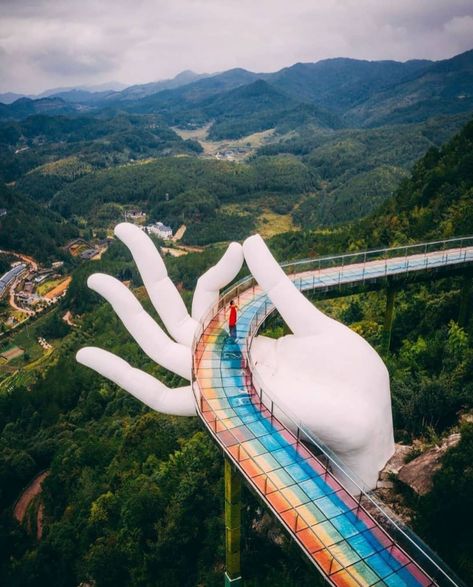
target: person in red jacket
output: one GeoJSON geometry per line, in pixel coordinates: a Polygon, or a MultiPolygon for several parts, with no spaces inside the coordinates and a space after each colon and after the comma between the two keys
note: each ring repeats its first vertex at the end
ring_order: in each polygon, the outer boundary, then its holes
{"type": "Polygon", "coordinates": [[[230,301],[229,314],[229,329],[230,335],[232,338],[236,338],[236,334],[237,314],[238,306],[234,303],[234,299],[230,301]]]}

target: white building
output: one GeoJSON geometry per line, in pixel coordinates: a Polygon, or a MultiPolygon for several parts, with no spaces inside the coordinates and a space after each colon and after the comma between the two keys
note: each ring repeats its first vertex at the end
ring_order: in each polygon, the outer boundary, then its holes
{"type": "Polygon", "coordinates": [[[150,234],[154,234],[160,238],[166,240],[171,239],[173,235],[173,231],[172,231],[171,227],[165,225],[161,222],[155,222],[157,223],[147,225],[143,229],[150,234]]]}

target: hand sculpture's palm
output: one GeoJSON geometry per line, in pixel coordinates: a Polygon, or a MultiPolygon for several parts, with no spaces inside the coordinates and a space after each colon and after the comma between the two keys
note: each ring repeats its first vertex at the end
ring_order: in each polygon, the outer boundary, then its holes
{"type": "MultiPolygon", "coordinates": [[[[263,381],[266,389],[304,425],[322,440],[350,466],[370,488],[375,485],[378,471],[393,452],[392,425],[388,374],[382,361],[369,344],[351,330],[321,313],[299,293],[278,265],[259,236],[248,238],[243,247],[247,263],[253,275],[268,295],[294,334],[275,341],[262,337],[256,337],[251,351],[257,374],[263,381]]],[[[107,275],[95,274],[88,279],[88,285],[109,301],[124,324],[144,351],[159,364],[188,379],[191,372],[191,344],[199,321],[218,299],[218,291],[236,276],[243,262],[242,246],[232,243],[220,261],[198,280],[190,317],[175,287],[169,279],[163,262],[151,241],[139,228],[129,224],[116,226],[115,233],[129,248],[136,262],[151,300],[174,342],[144,310],[132,293],[119,281],[107,275]]],[[[191,386],[171,390],[154,378],[105,350],[89,347],[78,351],[77,359],[119,385],[152,408],[164,413],[179,415],[192,415],[196,413],[191,386]]]]}
{"type": "Polygon", "coordinates": [[[260,236],[248,238],[243,246],[245,259],[253,275],[271,300],[293,333],[277,340],[259,337],[254,340],[251,351],[256,374],[265,387],[282,407],[290,411],[301,424],[311,431],[329,447],[370,487],[375,487],[379,471],[393,453],[394,448],[388,371],[381,358],[365,340],[347,327],[322,313],[299,292],[275,261],[260,236]]]}

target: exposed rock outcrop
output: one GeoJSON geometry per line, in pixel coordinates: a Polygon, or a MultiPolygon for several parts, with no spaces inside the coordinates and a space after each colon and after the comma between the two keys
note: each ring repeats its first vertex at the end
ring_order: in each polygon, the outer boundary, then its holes
{"type": "Polygon", "coordinates": [[[460,434],[456,433],[448,436],[440,445],[429,449],[425,452],[400,468],[398,478],[402,482],[409,486],[413,491],[419,495],[424,495],[430,491],[434,474],[441,468],[441,460],[447,450],[457,445],[460,439],[460,434]]]}
{"type": "Polygon", "coordinates": [[[405,464],[406,459],[412,450],[412,446],[409,445],[395,444],[395,451],[393,455],[386,464],[384,468],[380,473],[378,487],[383,487],[383,482],[390,482],[393,476],[397,476],[400,470],[405,464]]]}

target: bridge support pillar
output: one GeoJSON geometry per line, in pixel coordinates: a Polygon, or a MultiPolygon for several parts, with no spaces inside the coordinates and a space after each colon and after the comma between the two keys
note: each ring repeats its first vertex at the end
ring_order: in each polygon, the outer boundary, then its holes
{"type": "Polygon", "coordinates": [[[243,584],[241,575],[240,560],[241,526],[241,477],[232,464],[229,459],[225,458],[224,465],[225,505],[225,526],[226,560],[225,587],[242,587],[243,584]]]}
{"type": "Polygon", "coordinates": [[[394,306],[396,294],[396,288],[389,284],[386,291],[386,304],[384,320],[383,333],[383,351],[385,354],[389,353],[391,344],[391,340],[392,328],[394,313],[394,306]]]}
{"type": "Polygon", "coordinates": [[[469,272],[464,276],[461,291],[461,298],[460,302],[458,322],[460,326],[465,327],[468,320],[471,303],[471,297],[473,281],[471,272],[469,272]]]}

